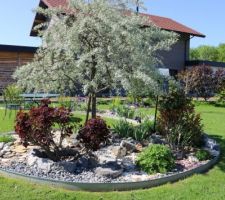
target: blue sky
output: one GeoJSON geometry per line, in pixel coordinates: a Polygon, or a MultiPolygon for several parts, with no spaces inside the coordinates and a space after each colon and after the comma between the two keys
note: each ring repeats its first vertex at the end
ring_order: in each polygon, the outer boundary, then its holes
{"type": "MultiPolygon", "coordinates": [[[[204,44],[211,45],[217,45],[220,43],[225,43],[225,28],[224,24],[225,16],[225,0],[164,0],[144,0],[146,9],[148,10],[144,12],[152,14],[171,18],[192,28],[206,35],[206,38],[196,38],[196,37],[191,40],[191,46],[194,47],[204,44]]],[[[39,38],[29,36],[30,31],[34,17],[32,10],[38,6],[39,0],[6,0],[8,1],[3,1],[0,7],[0,25],[1,29],[0,34],[0,44],[22,45],[31,46],[38,46],[41,42],[39,38]]]]}

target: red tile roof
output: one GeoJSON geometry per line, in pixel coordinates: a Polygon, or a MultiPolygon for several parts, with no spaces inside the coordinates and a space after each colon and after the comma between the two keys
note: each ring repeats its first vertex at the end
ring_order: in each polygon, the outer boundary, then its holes
{"type": "Polygon", "coordinates": [[[163,29],[172,31],[186,33],[196,36],[204,37],[206,36],[201,33],[196,31],[191,28],[188,27],[184,25],[169,18],[152,15],[146,14],[141,13],[141,15],[148,17],[150,21],[151,21],[157,26],[163,29]]]}
{"type": "Polygon", "coordinates": [[[68,5],[68,1],[66,0],[40,0],[45,4],[47,5],[45,6],[52,7],[58,7],[63,6],[63,7],[68,5]]]}
{"type": "MultiPolygon", "coordinates": [[[[150,21],[151,21],[157,26],[161,28],[166,30],[178,32],[182,33],[186,33],[191,35],[201,37],[205,37],[205,35],[186,26],[169,18],[163,17],[147,14],[141,13],[141,15],[148,17],[150,21]]],[[[68,1],[66,0],[40,0],[48,7],[61,7],[68,6],[68,1]]]]}

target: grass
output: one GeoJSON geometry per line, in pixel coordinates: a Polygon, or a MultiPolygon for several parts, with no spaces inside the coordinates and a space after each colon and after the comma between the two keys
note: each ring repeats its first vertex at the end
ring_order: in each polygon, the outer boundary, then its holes
{"type": "Polygon", "coordinates": [[[8,143],[9,142],[13,141],[13,137],[10,135],[2,134],[4,135],[0,135],[0,142],[8,143]]]}
{"type": "MultiPolygon", "coordinates": [[[[201,113],[205,131],[219,142],[222,150],[222,154],[220,162],[212,169],[208,172],[204,174],[195,175],[184,180],[172,184],[168,184],[150,189],[125,192],[106,192],[100,193],[80,192],[68,191],[60,189],[56,189],[49,187],[37,185],[22,181],[0,176],[0,192],[1,190],[0,200],[10,199],[11,200],[17,199],[24,200],[43,200],[62,200],[113,200],[150,200],[148,199],[157,200],[163,199],[170,200],[216,200],[225,199],[225,192],[224,188],[225,182],[225,159],[224,155],[225,149],[225,108],[216,107],[203,103],[196,106],[196,111],[201,113]]],[[[2,127],[2,121],[0,121],[2,127]]]]}
{"type": "MultiPolygon", "coordinates": [[[[14,130],[14,124],[16,113],[16,111],[12,110],[8,111],[10,110],[5,111],[4,109],[0,109],[0,134],[3,133],[9,132],[14,130]]],[[[74,118],[75,117],[81,118],[81,123],[84,123],[86,115],[82,112],[75,112],[74,114],[74,118]]],[[[109,126],[112,127],[112,126],[117,120],[111,118],[105,117],[104,118],[109,126]]]]}

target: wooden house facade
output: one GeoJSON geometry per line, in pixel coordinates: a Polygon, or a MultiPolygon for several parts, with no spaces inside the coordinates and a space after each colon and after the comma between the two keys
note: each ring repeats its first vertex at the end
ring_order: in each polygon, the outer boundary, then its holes
{"type": "Polygon", "coordinates": [[[16,69],[16,68],[21,66],[31,61],[32,60],[37,49],[36,47],[17,46],[7,45],[0,45],[0,93],[2,93],[3,89],[8,85],[14,82],[12,75],[16,69]]]}

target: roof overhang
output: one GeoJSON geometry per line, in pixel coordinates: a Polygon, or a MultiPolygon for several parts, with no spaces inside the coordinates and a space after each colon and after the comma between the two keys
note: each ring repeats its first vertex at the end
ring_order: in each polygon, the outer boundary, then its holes
{"type": "Polygon", "coordinates": [[[25,52],[34,53],[36,52],[38,48],[36,47],[24,46],[10,45],[6,45],[0,44],[0,53],[1,51],[8,52],[25,52]]]}

